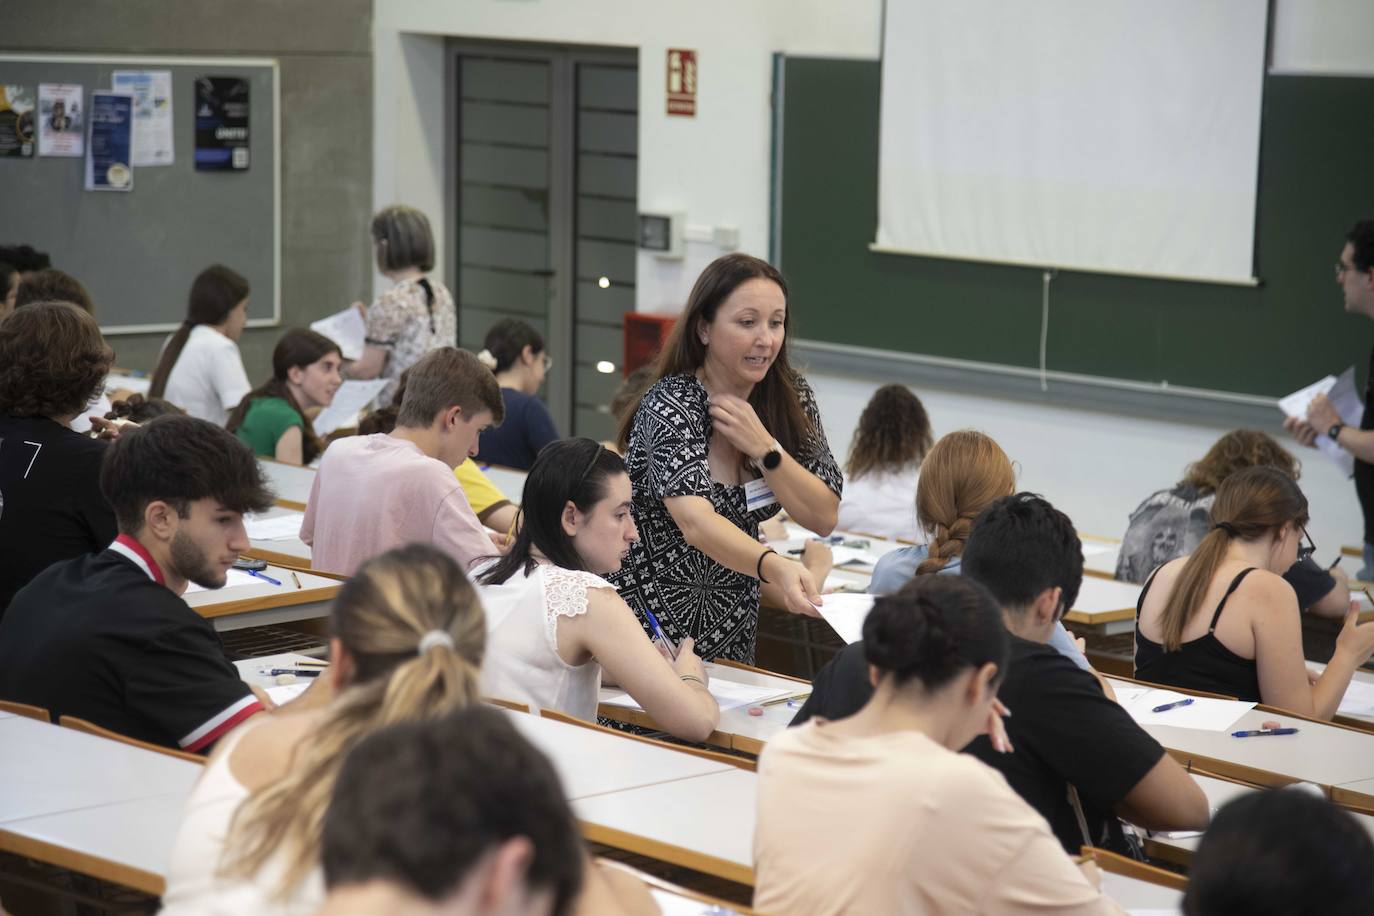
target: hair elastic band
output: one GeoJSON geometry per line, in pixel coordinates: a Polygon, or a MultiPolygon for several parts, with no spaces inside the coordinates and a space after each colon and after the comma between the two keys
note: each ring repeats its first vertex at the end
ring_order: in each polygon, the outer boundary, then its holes
{"type": "Polygon", "coordinates": [[[1229,535],[1233,537],[1238,537],[1238,530],[1229,522],[1218,522],[1214,524],[1214,529],[1219,529],[1225,531],[1229,535]]]}
{"type": "Polygon", "coordinates": [[[495,372],[498,362],[494,355],[487,349],[483,349],[477,356],[480,363],[495,372]]]}
{"type": "Polygon", "coordinates": [[[431,649],[439,646],[452,650],[454,646],[454,642],[450,634],[444,631],[436,629],[426,632],[420,639],[417,650],[417,654],[422,655],[431,649]]]}

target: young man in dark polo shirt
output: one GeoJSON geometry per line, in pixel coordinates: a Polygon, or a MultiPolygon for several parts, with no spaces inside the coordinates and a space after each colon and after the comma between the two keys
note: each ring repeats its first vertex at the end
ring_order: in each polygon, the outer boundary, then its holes
{"type": "Polygon", "coordinates": [[[230,729],[271,704],[245,684],[226,657],[212,625],[181,600],[189,582],[211,589],[224,586],[228,569],[248,544],[242,514],[266,509],[273,501],[251,451],[219,426],[185,416],[165,416],[123,434],[109,447],[101,468],[100,487],[116,515],[120,534],[105,551],[50,565],[15,596],[0,626],[0,698],[44,707],[54,718],[70,714],[133,738],[194,752],[205,752],[230,729]]]}

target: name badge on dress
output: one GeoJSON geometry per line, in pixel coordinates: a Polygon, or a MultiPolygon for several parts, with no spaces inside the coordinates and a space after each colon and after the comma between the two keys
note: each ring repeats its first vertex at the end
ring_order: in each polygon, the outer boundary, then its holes
{"type": "Polygon", "coordinates": [[[775,495],[764,479],[759,478],[750,481],[744,485],[747,510],[752,512],[777,503],[775,495]]]}

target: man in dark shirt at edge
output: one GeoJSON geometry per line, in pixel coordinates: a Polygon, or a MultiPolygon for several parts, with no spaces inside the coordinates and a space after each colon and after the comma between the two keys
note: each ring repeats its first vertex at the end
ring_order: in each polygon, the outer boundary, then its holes
{"type": "MultiPolygon", "coordinates": [[[[1318,395],[1310,404],[1306,420],[1285,419],[1284,425],[1301,444],[1314,448],[1318,437],[1327,437],[1355,457],[1354,480],[1364,522],[1363,566],[1354,577],[1365,581],[1374,576],[1374,351],[1372,351],[1366,383],[1364,411],[1358,428],[1346,425],[1326,395],[1318,395]]],[[[1374,319],[1374,219],[1358,221],[1350,230],[1335,266],[1335,282],[1341,287],[1345,312],[1374,319]]]]}
{"type": "Polygon", "coordinates": [[[244,683],[226,657],[213,626],[180,598],[191,582],[210,590],[224,586],[230,566],[249,545],[242,513],[269,508],[273,500],[251,451],[222,428],[201,420],[173,414],[122,434],[107,451],[99,474],[101,489],[116,515],[120,534],[106,550],[51,565],[16,594],[0,626],[0,698],[40,706],[56,718],[69,714],[136,739],[202,753],[236,725],[273,704],[260,692],[244,683]]]}
{"type": "MultiPolygon", "coordinates": [[[[997,696],[1012,713],[1003,721],[1014,751],[1004,754],[994,751],[986,735],[964,749],[1000,772],[1023,799],[1045,817],[1067,851],[1076,854],[1085,843],[1122,852],[1126,847],[1118,816],[1140,826],[1163,830],[1202,829],[1209,820],[1209,805],[1199,785],[1115,702],[1106,696],[1099,681],[1046,644],[1054,625],[1076,598],[1082,579],[1082,546],[1070,520],[1038,495],[1018,494],[995,502],[977,518],[962,556],[962,573],[987,586],[1002,607],[1012,644],[1011,660],[997,696]],[[1076,793],[1083,816],[1081,825],[1070,792],[1076,793]]],[[[810,713],[835,718],[855,712],[871,694],[860,642],[849,646],[818,676],[813,695],[796,719],[810,713]]]]}

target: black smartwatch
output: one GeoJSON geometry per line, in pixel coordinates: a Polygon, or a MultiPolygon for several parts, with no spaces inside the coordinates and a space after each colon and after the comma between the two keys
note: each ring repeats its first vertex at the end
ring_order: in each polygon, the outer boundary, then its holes
{"type": "Polygon", "coordinates": [[[770,449],[756,462],[758,467],[763,470],[774,470],[780,465],[782,458],[781,448],[778,442],[774,440],[770,449]]]}
{"type": "Polygon", "coordinates": [[[1327,432],[1328,437],[1333,441],[1337,441],[1339,436],[1340,431],[1344,428],[1345,424],[1338,422],[1330,427],[1327,432]]]}

